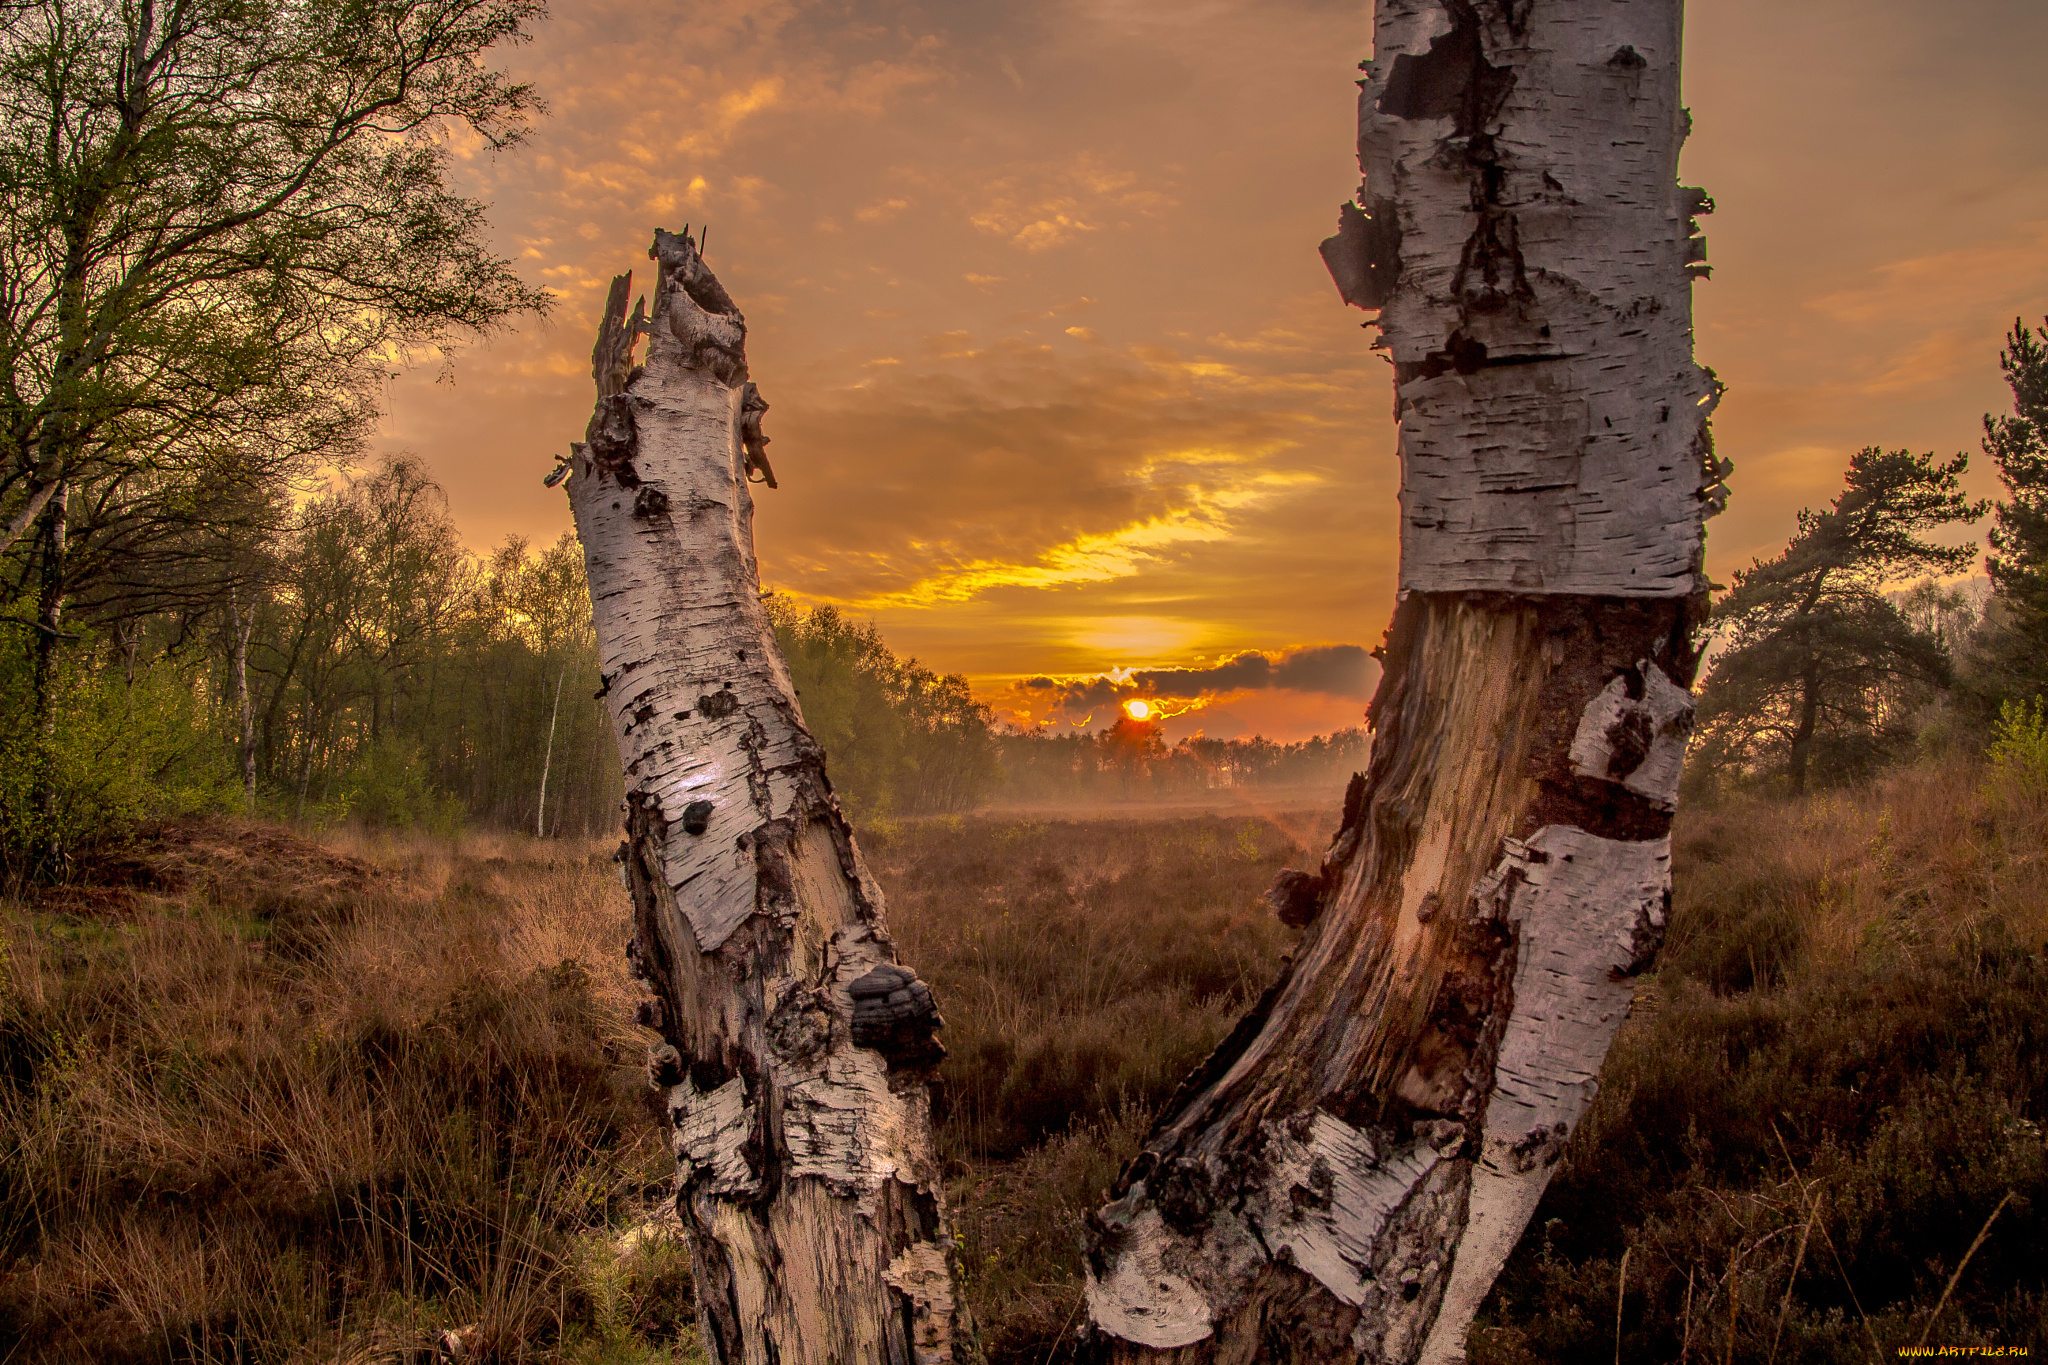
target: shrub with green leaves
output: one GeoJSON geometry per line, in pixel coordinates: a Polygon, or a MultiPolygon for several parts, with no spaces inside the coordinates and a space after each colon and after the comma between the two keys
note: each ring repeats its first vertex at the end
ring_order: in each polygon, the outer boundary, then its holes
{"type": "Polygon", "coordinates": [[[143,816],[232,808],[239,798],[228,750],[190,673],[165,660],[136,671],[131,681],[125,669],[104,664],[87,648],[57,655],[47,712],[39,718],[34,701],[33,659],[26,632],[16,631],[0,642],[0,879],[11,885],[58,878],[93,848],[115,838],[143,816]]]}
{"type": "Polygon", "coordinates": [[[2002,704],[1989,751],[1997,784],[2036,796],[2048,794],[2048,711],[2039,696],[2027,702],[2008,700],[2002,704]]]}
{"type": "Polygon", "coordinates": [[[364,746],[355,759],[336,814],[354,817],[373,827],[419,827],[436,834],[451,836],[463,826],[463,809],[459,800],[433,786],[427,762],[416,742],[388,734],[364,746]]]}

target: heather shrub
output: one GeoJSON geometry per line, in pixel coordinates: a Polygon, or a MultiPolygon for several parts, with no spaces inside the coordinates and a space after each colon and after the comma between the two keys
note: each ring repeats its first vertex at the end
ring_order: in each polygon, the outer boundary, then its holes
{"type": "Polygon", "coordinates": [[[1610,1054],[1599,1094],[1473,1334],[1473,1360],[1484,1365],[1626,1360],[1865,1361],[1916,1344],[2026,1346],[2048,1337],[2048,1284],[2037,1249],[2048,1236],[2048,1153],[2039,1127],[2048,1108],[2048,966],[2040,954],[2048,897],[2024,871],[2039,854],[1975,768],[1952,764],[1904,770],[1872,788],[1806,803],[1740,799],[1680,819],[1670,945],[1610,1054]]]}

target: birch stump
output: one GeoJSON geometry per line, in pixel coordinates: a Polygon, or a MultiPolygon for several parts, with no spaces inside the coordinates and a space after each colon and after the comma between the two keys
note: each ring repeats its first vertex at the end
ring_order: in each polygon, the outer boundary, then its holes
{"type": "Polygon", "coordinates": [[[622,853],[635,916],[628,956],[655,998],[641,1018],[666,1040],[652,1054],[652,1081],[665,1096],[678,1168],[678,1204],[691,1241],[703,1342],[713,1361],[750,1365],[939,1365],[966,1339],[931,1132],[928,1087],[940,1021],[926,986],[895,960],[879,889],[865,868],[802,715],[760,597],[753,545],[748,440],[760,441],[744,354],[745,321],[688,236],[656,232],[654,308],[626,313],[631,274],[614,279],[593,358],[598,398],[585,442],[572,447],[567,487],[588,570],[602,675],[627,780],[627,841],[622,853]]]}
{"type": "Polygon", "coordinates": [[[1381,345],[1392,352],[1403,481],[1400,598],[1384,651],[1369,770],[1352,780],[1339,830],[1317,870],[1283,874],[1270,898],[1307,935],[1279,980],[1180,1094],[1095,1219],[1087,1269],[1090,1330],[1105,1357],[1128,1361],[1451,1361],[1586,1106],[1637,974],[1658,950],[1669,900],[1670,837],[1705,605],[1702,516],[1723,497],[1706,427],[1717,387],[1691,360],[1690,281],[1704,252],[1692,223],[1707,201],[1675,181],[1688,116],[1679,103],[1681,0],[1380,0],[1360,109],[1361,204],[1346,204],[1324,253],[1346,301],[1380,311],[1381,345]]]}

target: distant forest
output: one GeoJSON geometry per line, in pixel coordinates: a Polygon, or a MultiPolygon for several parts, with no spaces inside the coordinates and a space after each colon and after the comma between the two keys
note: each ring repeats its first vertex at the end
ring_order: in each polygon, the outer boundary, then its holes
{"type": "MultiPolygon", "coordinates": [[[[13,723],[0,803],[16,865],[40,842],[59,854],[122,819],[161,809],[237,808],[292,819],[451,828],[468,821],[552,836],[595,836],[618,826],[622,788],[613,736],[604,708],[581,549],[569,535],[539,550],[514,537],[482,557],[463,549],[444,494],[416,460],[398,457],[299,504],[244,556],[239,584],[213,599],[78,627],[56,673],[47,742],[56,761],[55,803],[38,800],[29,753],[39,736],[13,723]]],[[[996,800],[1089,802],[1150,799],[1253,784],[1341,781],[1366,753],[1359,730],[1297,744],[1192,738],[1167,746],[1157,725],[1124,720],[1102,733],[1026,734],[1000,728],[959,675],[943,676],[890,650],[875,626],[773,595],[767,600],[809,724],[827,751],[835,788],[857,819],[965,811],[996,800]]],[[[0,673],[0,695],[16,720],[35,714],[35,656],[16,632],[0,673]]]]}
{"type": "MultiPolygon", "coordinates": [[[[13,630],[0,636],[0,854],[8,881],[62,877],[82,851],[144,815],[225,808],[323,824],[343,819],[448,832],[467,822],[546,836],[597,836],[617,827],[622,786],[600,678],[581,549],[569,535],[540,550],[515,537],[481,557],[462,547],[444,494],[416,459],[394,457],[296,502],[278,485],[240,513],[231,539],[158,533],[179,553],[125,558],[113,537],[57,634],[13,630]]],[[[1703,681],[1687,781],[1695,799],[1725,787],[1811,788],[1860,781],[1889,764],[1953,746],[2048,744],[2048,355],[2041,335],[2016,326],[2000,359],[2015,400],[2012,415],[1987,417],[1985,441],[2008,497],[1975,501],[1960,491],[1968,460],[1869,448],[1852,457],[1843,490],[1827,508],[1805,511],[1786,549],[1741,571],[1715,606],[1715,646],[1703,681]],[[1959,581],[1980,551],[1944,532],[1993,514],[1988,592],[1959,581]]],[[[809,726],[827,752],[834,787],[857,821],[961,812],[996,802],[1085,805],[1183,798],[1233,788],[1324,783],[1333,796],[1368,757],[1369,735],[1354,729],[1300,743],[1192,738],[1168,745],[1157,724],[1124,718],[1100,732],[1026,733],[1000,726],[964,681],[894,654],[874,624],[770,594],[767,602],[809,726]]],[[[39,555],[25,539],[9,555],[27,587],[39,555]]],[[[35,598],[22,592],[18,626],[35,598]]]]}

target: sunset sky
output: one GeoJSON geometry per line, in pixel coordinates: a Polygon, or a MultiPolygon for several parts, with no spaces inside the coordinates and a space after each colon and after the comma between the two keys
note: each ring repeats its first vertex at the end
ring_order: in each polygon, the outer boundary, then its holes
{"type": "MultiPolygon", "coordinates": [[[[540,480],[589,418],[591,338],[609,276],[629,268],[644,288],[652,229],[709,224],[708,259],[746,314],[780,490],[759,490],[756,529],[765,584],[875,620],[896,650],[968,679],[999,712],[1106,725],[1104,671],[1129,669],[1178,716],[1167,731],[1297,738],[1360,722],[1370,677],[1360,649],[1377,643],[1392,611],[1397,536],[1390,371],[1326,276],[1315,251],[1355,186],[1355,65],[1370,54],[1371,3],[1347,0],[1057,0],[1047,3],[687,3],[557,0],[556,14],[506,63],[552,105],[524,148],[462,156],[461,188],[486,200],[499,247],[558,298],[554,317],[413,369],[392,386],[383,443],[423,455],[445,485],[462,532],[479,550],[511,533],[550,542],[571,525],[565,498],[540,480]]],[[[2038,0],[1693,0],[1684,83],[1696,125],[1681,172],[1718,201],[1705,226],[1714,278],[1696,287],[1697,355],[1731,386],[1715,420],[1718,448],[1737,462],[1730,511],[1708,525],[1716,579],[1782,546],[1800,506],[1825,503],[1860,445],[1976,452],[1981,414],[2008,405],[1995,357],[2014,316],[2048,314],[2048,101],[2039,82],[2048,8],[2038,0]]],[[[1986,494],[1997,484],[1979,456],[1970,483],[1986,494]]]]}

